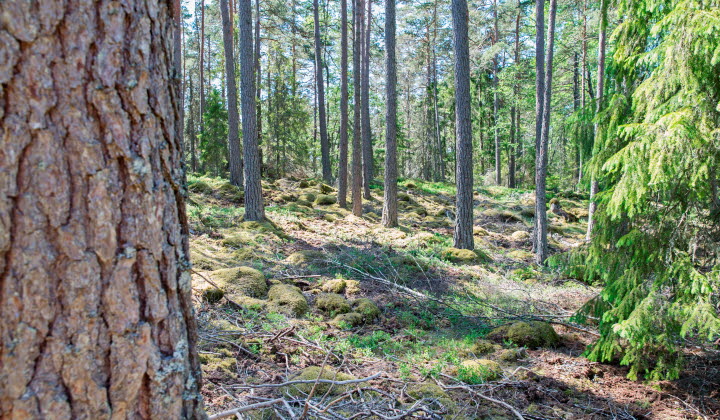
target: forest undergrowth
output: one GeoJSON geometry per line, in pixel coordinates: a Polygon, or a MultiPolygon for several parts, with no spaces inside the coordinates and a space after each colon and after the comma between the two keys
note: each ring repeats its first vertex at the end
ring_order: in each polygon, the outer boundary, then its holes
{"type": "MultiPolygon", "coordinates": [[[[587,418],[716,418],[720,413],[720,355],[697,349],[686,349],[687,369],[677,381],[638,382],[627,379],[627,367],[590,362],[581,355],[598,335],[591,319],[585,326],[574,323],[571,315],[601,291],[599,285],[588,285],[554,268],[540,268],[533,264],[531,234],[535,195],[530,191],[493,187],[476,188],[474,207],[475,251],[452,249],[454,187],[449,184],[405,180],[399,183],[400,228],[384,229],[379,223],[382,206],[382,190],[373,189],[373,199],[365,201],[362,219],[335,204],[335,189],[314,180],[290,178],[262,183],[268,222],[243,222],[242,192],[222,179],[190,176],[188,210],[191,229],[191,258],[194,268],[193,285],[198,321],[206,407],[212,418],[235,417],[253,419],[290,418],[453,418],[457,419],[504,418],[550,419],[587,418]]],[[[550,252],[557,255],[582,245],[586,233],[587,198],[574,194],[549,193],[560,212],[550,213],[550,252]]]]}

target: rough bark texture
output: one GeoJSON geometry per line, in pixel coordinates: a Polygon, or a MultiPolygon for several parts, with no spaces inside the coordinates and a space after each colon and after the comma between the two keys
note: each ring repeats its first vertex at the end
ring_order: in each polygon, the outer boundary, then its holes
{"type": "MultiPolygon", "coordinates": [[[[510,133],[511,139],[511,144],[509,149],[508,164],[509,167],[508,182],[508,188],[516,188],[516,158],[519,148],[519,130],[516,130],[520,116],[518,108],[518,104],[520,100],[520,90],[519,75],[516,73],[513,89],[513,102],[511,108],[511,129],[510,133]]],[[[515,46],[514,61],[516,66],[519,66],[520,60],[520,23],[522,11],[520,0],[518,2],[518,9],[516,17],[515,34],[515,46]]]]}
{"type": "MultiPolygon", "coordinates": [[[[536,0],[536,114],[535,137],[536,163],[536,175],[537,173],[537,161],[542,132],[542,123],[544,102],[545,80],[545,19],[544,14],[545,0],[536,0]]],[[[533,246],[535,252],[537,249],[538,217],[534,217],[534,231],[533,246]]],[[[537,199],[536,201],[536,209],[537,207],[537,199]]]]}
{"type": "Polygon", "coordinates": [[[370,101],[369,97],[370,75],[370,56],[372,12],[372,0],[367,0],[367,21],[363,20],[363,33],[364,39],[360,42],[363,42],[361,95],[362,107],[362,150],[363,172],[363,194],[365,199],[371,200],[370,187],[374,174],[373,162],[372,139],[370,117],[370,101]]]}
{"type": "Polygon", "coordinates": [[[230,19],[228,7],[228,0],[220,0],[220,6],[222,21],[223,43],[224,47],[227,91],[228,111],[228,143],[230,175],[230,182],[234,185],[242,187],[243,182],[241,150],[239,136],[238,120],[237,91],[235,77],[235,65],[233,49],[232,23],[230,19]]]}
{"type": "Polygon", "coordinates": [[[182,127],[179,92],[173,78],[173,25],[172,2],[151,1],[124,3],[109,1],[47,1],[40,7],[29,2],[0,1],[0,215],[0,419],[126,419],[204,419],[200,393],[200,369],[195,349],[196,333],[191,301],[181,144],[177,135],[182,127]]]}
{"type": "Polygon", "coordinates": [[[363,0],[354,0],[354,28],[353,51],[353,71],[354,93],[354,123],[353,136],[352,159],[352,196],[353,214],[356,216],[362,216],[362,161],[361,138],[361,96],[360,92],[362,53],[362,28],[364,4],[363,0]]]}
{"type": "Polygon", "coordinates": [[[456,134],[457,140],[456,176],[457,198],[456,224],[454,235],[455,248],[463,249],[474,249],[473,226],[473,168],[470,88],[469,46],[468,37],[468,8],[466,0],[452,0],[452,11],[455,57],[456,134]]]}
{"type": "Polygon", "coordinates": [[[340,127],[338,185],[338,203],[340,207],[347,208],[348,163],[348,103],[349,99],[348,88],[348,33],[347,10],[347,0],[341,0],[341,76],[340,127]]]}
{"type": "Polygon", "coordinates": [[[535,212],[537,228],[535,232],[536,236],[536,246],[535,263],[544,264],[547,257],[547,231],[548,227],[547,214],[546,186],[547,172],[551,105],[554,45],[555,22],[557,5],[557,0],[551,0],[548,30],[547,53],[545,69],[545,76],[543,100],[542,132],[539,146],[536,156],[536,208],[535,212]]]}
{"type": "Polygon", "coordinates": [[[243,138],[243,146],[245,170],[245,193],[244,197],[245,207],[245,220],[252,221],[260,221],[265,219],[261,182],[261,167],[256,127],[255,83],[253,37],[252,16],[252,0],[238,0],[239,14],[240,53],[241,73],[241,91],[243,138]]]}
{"type": "Polygon", "coordinates": [[[315,74],[317,94],[318,100],[317,100],[319,124],[321,152],[321,163],[323,180],[327,183],[331,182],[330,156],[325,103],[325,89],[323,73],[322,54],[322,47],[320,35],[319,7],[318,0],[313,0],[314,30],[315,56],[315,74]]]}
{"type": "Polygon", "coordinates": [[[263,131],[262,126],[262,112],[261,89],[262,70],[261,67],[261,25],[260,4],[260,0],[255,0],[255,18],[254,47],[254,57],[255,61],[254,70],[256,78],[256,103],[257,113],[256,122],[257,140],[261,175],[262,177],[263,171],[262,136],[263,131]]]}
{"type": "MultiPolygon", "coordinates": [[[[495,181],[497,185],[502,185],[501,154],[501,143],[499,121],[499,90],[498,69],[499,65],[498,60],[499,58],[497,53],[493,58],[493,92],[494,90],[493,105],[494,133],[495,151],[495,181]]],[[[494,22],[493,46],[499,41],[498,16],[498,2],[495,0],[493,10],[494,22]]]]}
{"type": "Polygon", "coordinates": [[[385,11],[386,70],[386,142],[384,203],[382,217],[382,224],[386,227],[395,227],[398,223],[397,194],[397,179],[398,175],[397,162],[397,143],[396,139],[397,127],[397,98],[396,85],[397,81],[396,66],[396,31],[395,0],[386,0],[385,11]]]}
{"type": "MultiPolygon", "coordinates": [[[[598,73],[596,114],[602,110],[602,105],[604,88],[607,34],[607,0],[601,0],[599,40],[598,53],[598,73]]],[[[587,241],[591,240],[595,222],[594,216],[597,209],[597,204],[595,200],[595,196],[599,191],[599,185],[595,175],[593,173],[590,192],[590,200],[588,218],[588,226],[586,236],[587,241]]],[[[594,135],[597,141],[597,134],[598,128],[597,123],[594,126],[594,135]]]]}

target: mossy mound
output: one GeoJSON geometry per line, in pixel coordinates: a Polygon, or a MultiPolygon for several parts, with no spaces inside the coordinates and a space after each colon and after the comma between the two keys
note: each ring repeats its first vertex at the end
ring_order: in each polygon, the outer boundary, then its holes
{"type": "Polygon", "coordinates": [[[508,223],[517,222],[524,223],[523,217],[519,214],[514,213],[508,210],[488,209],[483,212],[482,215],[487,218],[496,220],[503,223],[508,223]]]}
{"type": "Polygon", "coordinates": [[[414,245],[425,247],[436,244],[440,244],[444,242],[444,238],[440,235],[435,234],[430,232],[420,232],[413,237],[411,241],[414,245]]]}
{"type": "Polygon", "coordinates": [[[403,202],[410,202],[411,200],[409,194],[402,192],[398,192],[397,197],[398,201],[403,202]]]}
{"type": "Polygon", "coordinates": [[[348,312],[350,313],[339,314],[332,320],[332,324],[340,328],[349,327],[356,327],[362,325],[364,322],[364,318],[362,314],[355,312],[348,312]]]}
{"type": "Polygon", "coordinates": [[[218,194],[221,198],[226,200],[237,204],[242,202],[244,198],[244,192],[238,187],[234,185],[229,182],[224,182],[218,189],[218,194]]]}
{"type": "MultiPolygon", "coordinates": [[[[225,238],[221,242],[223,246],[235,248],[241,248],[252,243],[256,236],[248,232],[242,232],[242,231],[225,238]]],[[[251,223],[257,223],[256,221],[251,223]]]]}
{"type": "Polygon", "coordinates": [[[406,389],[406,394],[414,400],[427,399],[429,404],[438,403],[448,411],[449,418],[455,417],[451,415],[457,411],[457,404],[443,388],[436,384],[431,382],[424,382],[418,383],[409,384],[406,389]]]}
{"type": "Polygon", "coordinates": [[[309,183],[305,180],[300,180],[298,184],[298,188],[308,188],[310,186],[309,183]]]}
{"type": "Polygon", "coordinates": [[[322,292],[341,294],[345,291],[347,285],[345,279],[332,279],[324,283],[321,287],[322,292]]]}
{"type": "Polygon", "coordinates": [[[526,241],[530,239],[530,233],[526,231],[515,231],[511,236],[512,240],[515,241],[521,242],[522,241],[526,241]]]}
{"type": "Polygon", "coordinates": [[[199,359],[201,363],[202,370],[207,373],[215,372],[224,374],[236,379],[237,375],[237,366],[238,360],[234,357],[232,357],[232,353],[226,349],[219,349],[220,355],[203,353],[199,353],[199,359]]]}
{"type": "Polygon", "coordinates": [[[301,199],[296,200],[295,204],[299,205],[297,206],[302,206],[310,208],[314,207],[313,206],[313,204],[311,202],[300,198],[301,199]]]}
{"type": "MultiPolygon", "coordinates": [[[[308,383],[289,385],[280,389],[282,393],[286,393],[294,397],[307,396],[315,386],[315,396],[330,395],[338,395],[344,393],[349,389],[349,385],[336,385],[324,383],[313,383],[308,383]]],[[[291,377],[289,381],[314,381],[318,380],[345,381],[356,379],[354,376],[337,371],[325,365],[324,369],[318,366],[311,366],[304,369],[291,377]]]]}
{"type": "Polygon", "coordinates": [[[532,321],[528,322],[518,322],[511,325],[507,325],[496,328],[487,337],[497,341],[509,341],[516,345],[529,348],[552,347],[558,344],[560,337],[549,323],[537,321],[532,321]]]}
{"type": "Polygon", "coordinates": [[[326,184],[322,183],[318,187],[321,194],[329,194],[335,191],[336,190],[332,187],[326,184]]]}
{"type": "Polygon", "coordinates": [[[203,300],[207,301],[208,303],[213,304],[217,303],[223,298],[225,293],[223,290],[213,287],[203,291],[202,296],[203,300]]]}
{"type": "Polygon", "coordinates": [[[188,191],[193,193],[200,194],[209,195],[213,193],[213,188],[206,182],[202,180],[198,180],[196,181],[188,183],[188,191]]]}
{"type": "Polygon", "coordinates": [[[500,348],[500,346],[488,340],[479,340],[475,342],[471,348],[472,353],[478,355],[482,355],[494,352],[500,348]]]}
{"type": "Polygon", "coordinates": [[[314,202],[315,205],[320,205],[325,206],[335,204],[337,200],[334,196],[319,194],[316,198],[314,202]]]}
{"type": "Polygon", "coordinates": [[[285,261],[296,266],[305,268],[312,264],[321,262],[325,256],[323,252],[319,251],[309,250],[302,250],[294,253],[287,257],[285,261]]]}
{"type": "Polygon", "coordinates": [[[511,349],[503,349],[497,352],[496,359],[506,362],[514,362],[525,357],[527,352],[522,348],[513,348],[511,349]]]}
{"type": "Polygon", "coordinates": [[[351,307],[349,303],[345,298],[338,294],[332,293],[322,293],[316,299],[315,304],[317,308],[326,313],[334,315],[338,314],[342,314],[350,312],[351,307]]]}
{"type": "Polygon", "coordinates": [[[415,214],[420,215],[418,216],[424,217],[428,216],[428,212],[426,208],[421,206],[417,206],[413,208],[415,214]]]}
{"type": "Polygon", "coordinates": [[[345,284],[346,286],[345,291],[346,295],[353,295],[358,293],[361,291],[360,286],[360,282],[356,280],[345,280],[345,284]]]}
{"type": "Polygon", "coordinates": [[[227,295],[240,295],[258,298],[262,298],[267,296],[268,291],[266,279],[262,272],[249,267],[236,267],[226,269],[216,270],[210,273],[210,276],[227,295]]]}
{"type": "Polygon", "coordinates": [[[487,230],[483,228],[478,226],[474,226],[473,229],[473,233],[475,236],[486,237],[484,236],[489,236],[490,234],[487,230]]]}
{"type": "Polygon", "coordinates": [[[263,300],[250,297],[246,296],[236,296],[232,298],[234,302],[246,308],[259,311],[266,309],[268,302],[267,300],[263,300]]]}
{"type": "Polygon", "coordinates": [[[488,255],[479,250],[470,250],[454,248],[447,248],[442,252],[442,256],[445,260],[456,263],[465,264],[475,263],[480,262],[484,262],[490,260],[488,255]]]}
{"type": "Polygon", "coordinates": [[[272,311],[286,314],[297,317],[303,316],[308,310],[308,304],[306,299],[299,288],[294,286],[283,284],[276,284],[271,287],[268,293],[268,297],[270,301],[268,309],[272,311]]]}
{"type": "Polygon", "coordinates": [[[522,260],[528,260],[533,258],[534,256],[535,255],[530,252],[525,250],[513,250],[507,254],[508,257],[513,259],[522,260]]]}
{"type": "Polygon", "coordinates": [[[379,308],[372,300],[365,298],[360,298],[352,302],[352,307],[353,311],[361,314],[366,322],[369,322],[376,319],[380,316],[381,312],[379,308]]]}
{"type": "Polygon", "coordinates": [[[463,360],[457,367],[457,372],[456,374],[458,379],[469,384],[479,384],[499,379],[502,374],[502,369],[498,363],[494,361],[486,359],[463,360]]]}
{"type": "Polygon", "coordinates": [[[410,181],[408,181],[404,184],[405,188],[412,190],[417,188],[417,186],[414,182],[410,181]]]}
{"type": "Polygon", "coordinates": [[[310,202],[314,202],[316,198],[316,194],[312,193],[304,193],[300,195],[298,199],[299,200],[310,202]]]}
{"type": "Polygon", "coordinates": [[[290,194],[281,194],[280,196],[279,194],[279,199],[285,202],[294,202],[296,201],[298,197],[294,195],[290,194]]]}

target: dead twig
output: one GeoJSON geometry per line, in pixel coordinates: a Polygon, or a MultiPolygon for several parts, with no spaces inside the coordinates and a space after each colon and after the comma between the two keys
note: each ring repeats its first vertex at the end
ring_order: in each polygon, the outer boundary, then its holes
{"type": "Polygon", "coordinates": [[[284,398],[279,398],[273,400],[251,404],[246,406],[234,408],[230,410],[224,411],[208,417],[212,420],[230,417],[235,415],[254,410],[271,406],[285,402],[284,398]]]}

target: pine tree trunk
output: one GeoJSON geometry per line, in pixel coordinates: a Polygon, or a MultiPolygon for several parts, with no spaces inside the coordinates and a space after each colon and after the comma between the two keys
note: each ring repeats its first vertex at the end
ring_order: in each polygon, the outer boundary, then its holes
{"type": "Polygon", "coordinates": [[[352,159],[352,194],[353,214],[356,216],[362,216],[362,157],[361,134],[361,96],[362,52],[363,36],[362,23],[364,20],[364,0],[354,0],[354,28],[353,51],[353,72],[354,94],[354,123],[353,136],[352,159]]]}
{"type": "Polygon", "coordinates": [[[348,33],[347,10],[347,0],[341,0],[341,88],[340,117],[339,161],[338,180],[338,203],[341,208],[347,208],[348,165],[348,103],[349,99],[348,88],[348,33]]]}
{"type": "Polygon", "coordinates": [[[195,348],[197,337],[191,296],[182,158],[180,96],[174,66],[172,2],[148,1],[129,5],[108,1],[87,2],[81,5],[51,0],[31,11],[27,2],[0,2],[0,42],[3,59],[0,63],[0,198],[0,419],[128,419],[205,419],[200,392],[200,367],[195,348]]]}
{"type": "Polygon", "coordinates": [[[260,0],[255,0],[255,10],[254,55],[255,63],[254,70],[256,77],[256,106],[257,110],[256,125],[258,150],[260,166],[260,172],[262,177],[264,167],[263,163],[262,142],[263,131],[262,128],[262,102],[261,98],[262,84],[261,51],[261,29],[260,0]]]}
{"type": "MultiPolygon", "coordinates": [[[[499,128],[499,99],[498,62],[498,55],[496,54],[493,58],[493,109],[495,152],[495,173],[496,171],[495,181],[497,185],[502,185],[501,156],[501,144],[499,128]]],[[[499,41],[498,19],[498,4],[497,0],[494,0],[493,14],[494,16],[494,23],[493,46],[499,41]]]]}
{"type": "MultiPolygon", "coordinates": [[[[536,113],[535,136],[536,164],[536,179],[537,181],[538,155],[542,132],[542,123],[544,102],[545,82],[545,19],[544,14],[545,0],[536,0],[536,113]]],[[[537,252],[538,222],[537,211],[534,220],[534,229],[533,250],[537,252]]],[[[538,206],[538,199],[536,196],[536,209],[538,206]]]]}
{"type": "MultiPolygon", "coordinates": [[[[516,130],[517,125],[519,125],[520,114],[518,108],[520,90],[519,77],[516,73],[513,89],[513,104],[511,108],[511,144],[508,159],[509,164],[508,185],[509,188],[516,188],[517,184],[516,177],[516,158],[519,147],[519,130],[516,130]]],[[[520,62],[520,22],[522,10],[520,1],[518,1],[518,10],[516,18],[515,35],[515,50],[514,59],[516,68],[519,68],[520,62]]]]}
{"type": "Polygon", "coordinates": [[[232,26],[229,15],[228,0],[220,0],[220,6],[222,22],[223,42],[224,48],[227,91],[228,121],[228,142],[230,177],[230,182],[234,185],[241,187],[243,186],[243,181],[241,153],[241,149],[239,137],[238,120],[237,91],[235,79],[235,64],[233,51],[232,26]]]}
{"type": "MultiPolygon", "coordinates": [[[[599,114],[602,109],[603,96],[604,92],[605,66],[606,56],[607,12],[607,0],[601,0],[599,41],[598,52],[598,77],[596,98],[596,114],[599,114]]],[[[590,200],[588,216],[588,224],[586,236],[586,240],[589,241],[592,239],[592,233],[595,223],[595,213],[597,210],[597,203],[594,198],[599,191],[599,185],[596,174],[593,174],[591,183],[590,196],[590,200]]],[[[594,126],[595,149],[599,148],[597,137],[598,126],[596,122],[594,126]]]]}
{"type": "Polygon", "coordinates": [[[396,68],[396,33],[395,0],[385,0],[385,31],[386,53],[386,139],[385,176],[384,203],[382,217],[382,224],[386,227],[395,227],[398,223],[397,194],[397,144],[396,140],[397,122],[397,98],[396,85],[397,81],[396,68]]]}
{"type": "Polygon", "coordinates": [[[321,160],[323,180],[327,183],[331,182],[330,156],[325,105],[325,87],[323,77],[322,50],[320,35],[319,6],[318,0],[313,0],[314,30],[315,54],[316,87],[317,91],[317,102],[319,118],[320,141],[321,149],[321,160]]]}
{"type": "Polygon", "coordinates": [[[199,43],[199,57],[200,85],[199,84],[200,94],[200,107],[199,114],[200,132],[203,133],[204,129],[204,113],[206,109],[205,96],[205,83],[204,64],[205,52],[204,48],[205,38],[205,0],[201,0],[200,14],[201,16],[201,27],[199,43]]]}
{"type": "Polygon", "coordinates": [[[455,248],[474,249],[473,226],[473,169],[470,85],[469,47],[468,34],[468,8],[466,0],[452,0],[452,13],[455,55],[456,134],[457,139],[456,176],[457,200],[456,223],[454,237],[455,248]]]}
{"type": "Polygon", "coordinates": [[[555,23],[556,18],[557,0],[551,0],[548,30],[547,58],[545,68],[545,80],[544,85],[542,127],[541,137],[536,159],[536,204],[535,217],[537,222],[536,239],[536,249],[535,262],[540,265],[545,263],[548,251],[547,242],[547,232],[548,226],[547,213],[546,190],[550,122],[552,89],[555,23]]]}
{"type": "Polygon", "coordinates": [[[240,53],[241,75],[241,92],[244,164],[245,174],[245,188],[244,194],[245,212],[244,219],[248,221],[261,221],[265,218],[262,194],[261,177],[260,171],[261,167],[256,127],[255,81],[252,16],[252,0],[238,0],[239,14],[240,53]]]}
{"type": "Polygon", "coordinates": [[[364,198],[370,200],[371,198],[370,186],[372,182],[374,174],[371,126],[370,117],[369,91],[370,83],[370,53],[371,39],[372,7],[372,0],[367,0],[367,22],[363,21],[363,25],[364,44],[363,48],[362,81],[361,97],[362,105],[362,141],[363,175],[363,192],[364,198]]]}

